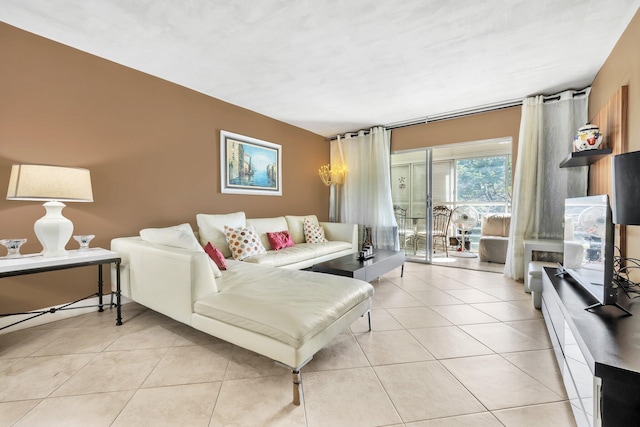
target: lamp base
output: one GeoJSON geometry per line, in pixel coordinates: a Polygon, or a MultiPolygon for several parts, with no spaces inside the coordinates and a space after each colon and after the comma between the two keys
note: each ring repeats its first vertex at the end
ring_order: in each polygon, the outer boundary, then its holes
{"type": "Polygon", "coordinates": [[[41,254],[44,257],[59,257],[68,255],[65,247],[73,232],[73,223],[62,215],[62,210],[66,204],[56,201],[50,201],[43,204],[47,213],[34,223],[34,230],[37,237],[43,247],[41,254]]]}

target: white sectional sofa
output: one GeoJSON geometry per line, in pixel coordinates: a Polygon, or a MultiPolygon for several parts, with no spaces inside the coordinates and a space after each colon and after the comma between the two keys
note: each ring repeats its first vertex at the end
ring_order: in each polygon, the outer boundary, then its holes
{"type": "Polygon", "coordinates": [[[339,276],[295,270],[334,257],[355,251],[357,243],[356,225],[321,223],[330,239],[348,238],[315,244],[300,242],[297,225],[302,217],[281,217],[273,219],[247,220],[258,230],[278,228],[286,223],[297,243],[292,247],[240,261],[229,259],[225,271],[220,271],[202,247],[212,239],[217,241],[216,246],[224,250],[219,233],[227,222],[234,220],[242,221],[243,216],[237,213],[230,216],[198,217],[200,243],[188,224],[171,228],[172,237],[166,244],[137,236],[112,239],[111,249],[121,255],[121,291],[122,295],[147,307],[211,335],[263,355],[291,369],[293,376],[294,389],[293,404],[299,405],[302,391],[300,369],[323,347],[358,318],[369,313],[374,288],[366,282],[339,276]]]}

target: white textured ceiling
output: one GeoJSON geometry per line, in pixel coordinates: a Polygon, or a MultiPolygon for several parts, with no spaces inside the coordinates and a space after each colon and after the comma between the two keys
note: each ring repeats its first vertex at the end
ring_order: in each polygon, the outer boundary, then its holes
{"type": "Polygon", "coordinates": [[[561,90],[588,87],[640,5],[639,0],[239,0],[0,0],[0,20],[25,30],[325,136],[365,128],[433,116],[521,99],[534,94],[551,94],[561,90]]]}

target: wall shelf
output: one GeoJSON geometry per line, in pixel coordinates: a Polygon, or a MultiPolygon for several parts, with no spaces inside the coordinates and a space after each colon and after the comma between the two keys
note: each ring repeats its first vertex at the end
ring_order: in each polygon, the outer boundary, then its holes
{"type": "Polygon", "coordinates": [[[573,152],[568,155],[560,164],[560,168],[586,166],[588,166],[595,162],[612,153],[612,148],[606,148],[604,149],[588,150],[577,152],[573,152]]]}

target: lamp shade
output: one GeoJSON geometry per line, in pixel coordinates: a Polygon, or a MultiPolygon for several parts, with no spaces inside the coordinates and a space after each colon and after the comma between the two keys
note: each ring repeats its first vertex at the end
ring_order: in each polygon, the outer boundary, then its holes
{"type": "Polygon", "coordinates": [[[22,164],[12,166],[7,195],[8,200],[50,201],[54,200],[64,202],[92,202],[93,200],[90,172],[88,169],[44,165],[22,164]]]}
{"type": "Polygon", "coordinates": [[[612,209],[614,224],[631,225],[640,225],[640,151],[633,152],[620,154],[612,157],[612,178],[613,182],[612,187],[613,204],[612,209]]]}

